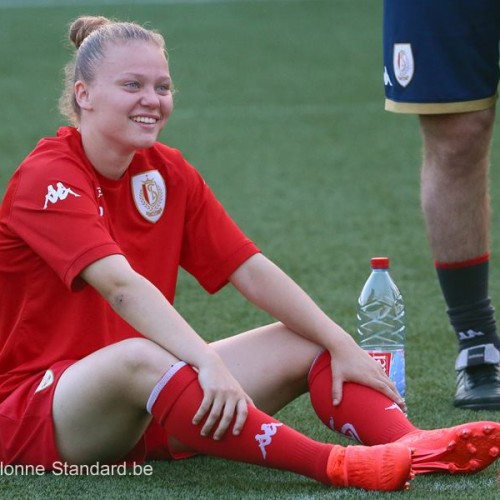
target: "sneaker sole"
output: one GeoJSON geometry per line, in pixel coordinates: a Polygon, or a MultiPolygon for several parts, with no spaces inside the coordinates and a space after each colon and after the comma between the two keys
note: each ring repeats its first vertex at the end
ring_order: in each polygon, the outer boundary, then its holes
{"type": "Polygon", "coordinates": [[[454,401],[454,406],[460,409],[483,410],[500,410],[500,401],[491,402],[485,401],[479,401],[475,400],[474,402],[466,402],[454,401]]]}

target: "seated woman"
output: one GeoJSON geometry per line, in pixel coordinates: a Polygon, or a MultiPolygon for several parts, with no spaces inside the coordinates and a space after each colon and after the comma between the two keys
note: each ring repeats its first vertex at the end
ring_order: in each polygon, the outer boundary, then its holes
{"type": "Polygon", "coordinates": [[[20,165],[9,183],[0,211],[0,370],[0,460],[5,464],[38,464],[50,470],[57,461],[72,464],[132,462],[204,454],[295,472],[332,486],[349,486],[372,490],[403,490],[415,473],[439,471],[471,472],[485,468],[496,459],[500,445],[500,424],[480,422],[434,431],[418,430],[403,414],[404,403],[379,364],[360,349],[346,332],[330,319],[290,277],[268,260],[232,221],[198,172],[175,149],[156,142],[173,109],[172,83],[162,35],[133,23],[113,22],[101,17],[81,17],[70,26],[69,37],[78,50],[67,68],[67,82],[61,105],[72,126],[60,128],[56,137],[44,138],[20,165]],[[247,299],[276,318],[276,323],[207,344],[174,309],[173,304],[179,265],[192,274],[212,294],[229,282],[247,299]],[[367,446],[343,446],[313,441],[270,416],[308,390],[319,418],[333,430],[352,434],[367,446]]]}

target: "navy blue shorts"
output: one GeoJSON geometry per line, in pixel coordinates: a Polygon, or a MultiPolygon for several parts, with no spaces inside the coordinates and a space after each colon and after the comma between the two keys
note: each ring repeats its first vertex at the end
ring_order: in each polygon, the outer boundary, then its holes
{"type": "Polygon", "coordinates": [[[490,108],[496,104],[499,75],[500,0],[384,0],[384,79],[387,110],[404,113],[433,114],[473,111],[490,108]]]}

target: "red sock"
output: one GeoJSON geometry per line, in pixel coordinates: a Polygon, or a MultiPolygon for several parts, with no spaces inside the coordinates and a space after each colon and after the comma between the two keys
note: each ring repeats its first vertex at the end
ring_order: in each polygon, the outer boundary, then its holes
{"type": "Polygon", "coordinates": [[[290,428],[252,406],[248,406],[249,414],[242,431],[238,437],[231,433],[232,425],[226,432],[223,438],[217,441],[210,437],[204,437],[200,435],[203,422],[196,426],[192,424],[192,419],[202,401],[203,393],[196,373],[190,366],[186,365],[176,372],[168,381],[161,389],[152,405],[151,412],[154,417],[167,431],[170,436],[199,453],[290,471],[307,476],[325,483],[330,483],[326,474],[328,457],[333,446],[315,441],[290,428]]]}
{"type": "Polygon", "coordinates": [[[378,391],[356,383],[345,383],[343,387],[343,397],[340,405],[334,406],[332,402],[332,387],[331,358],[329,352],[325,351],[313,363],[309,376],[309,389],[312,406],[323,423],[333,430],[353,438],[366,445],[373,445],[389,443],[394,441],[411,431],[416,429],[394,402],[378,391]]]}

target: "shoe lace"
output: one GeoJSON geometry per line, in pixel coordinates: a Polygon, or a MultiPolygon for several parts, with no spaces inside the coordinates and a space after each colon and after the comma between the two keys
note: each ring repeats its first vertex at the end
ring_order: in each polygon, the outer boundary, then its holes
{"type": "Polygon", "coordinates": [[[471,377],[471,382],[474,387],[493,383],[500,383],[500,369],[499,365],[487,364],[473,367],[467,367],[466,370],[467,374],[471,377]]]}

